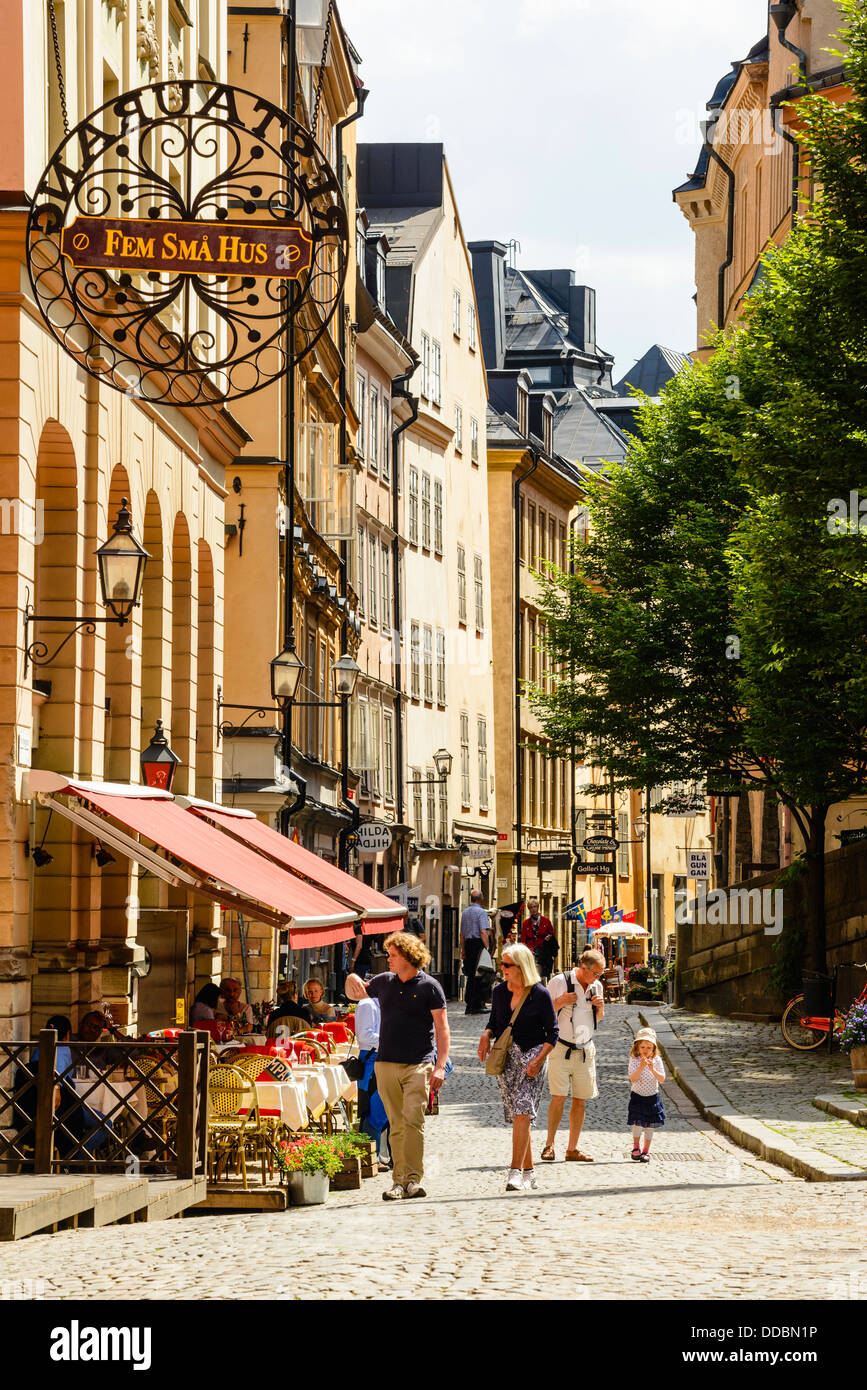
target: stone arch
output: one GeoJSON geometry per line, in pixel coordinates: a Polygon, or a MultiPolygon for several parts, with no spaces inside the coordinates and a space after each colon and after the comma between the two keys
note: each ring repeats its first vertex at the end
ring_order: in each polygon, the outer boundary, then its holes
{"type": "Polygon", "coordinates": [[[196,794],[204,799],[211,800],[219,799],[216,786],[216,682],[217,660],[215,649],[215,596],[213,559],[207,541],[198,540],[198,599],[196,691],[197,695],[195,775],[196,794]]]}
{"type": "Polygon", "coordinates": [[[171,576],[171,713],[170,744],[181,761],[176,770],[174,788],[176,792],[192,794],[195,784],[195,731],[196,715],[192,705],[192,694],[195,683],[195,655],[196,649],[194,583],[190,535],[186,517],[178,511],[173,526],[171,576]]]}
{"type": "Polygon", "coordinates": [[[43,620],[29,625],[28,642],[44,642],[50,662],[32,668],[32,678],[41,683],[38,743],[32,758],[35,766],[74,774],[78,772],[80,742],[79,705],[81,635],[69,636],[72,624],[52,622],[52,616],[69,617],[81,611],[82,598],[80,501],[77,463],[71,437],[56,420],[48,420],[43,430],[38,447],[35,490],[36,510],[25,517],[23,507],[16,523],[19,529],[26,523],[34,529],[34,590],[31,604],[43,620]],[[53,654],[67,636],[62,649],[53,654]]]}
{"type": "Polygon", "coordinates": [[[164,535],[162,514],[158,497],[151,489],[147,494],[142,532],[142,543],[151,556],[147,564],[142,599],[142,739],[145,746],[150,739],[157,720],[161,718],[168,723],[168,713],[171,707],[171,674],[170,649],[168,641],[171,621],[167,603],[168,589],[165,572],[164,535]]]}

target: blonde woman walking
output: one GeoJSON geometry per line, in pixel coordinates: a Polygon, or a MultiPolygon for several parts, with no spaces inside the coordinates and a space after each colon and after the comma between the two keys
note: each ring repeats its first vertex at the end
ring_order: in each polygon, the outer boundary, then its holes
{"type": "Polygon", "coordinates": [[[512,1030],[512,1041],[503,1073],[497,1077],[504,1105],[505,1123],[512,1126],[512,1156],[506,1191],[536,1188],[531,1148],[530,1130],[536,1115],[547,1069],[547,1057],[557,1040],[557,1026],[551,996],[542,984],[532,952],[523,944],[504,945],[502,960],[504,981],[494,987],[488,1026],[481,1036],[477,1053],[483,1065],[493,1041],[503,1033],[518,1008],[512,1030]]]}

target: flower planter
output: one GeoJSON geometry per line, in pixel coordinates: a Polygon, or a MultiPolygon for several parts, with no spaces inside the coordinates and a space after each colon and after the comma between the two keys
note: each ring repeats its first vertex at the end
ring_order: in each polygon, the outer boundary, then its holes
{"type": "Polygon", "coordinates": [[[301,1206],[322,1204],[326,1202],[329,1189],[329,1179],[325,1173],[319,1172],[311,1174],[299,1172],[290,1172],[287,1181],[290,1203],[294,1206],[301,1206]]]}
{"type": "Polygon", "coordinates": [[[867,1043],[851,1048],[850,1058],[855,1088],[860,1091],[867,1091],[867,1043]]]}
{"type": "Polygon", "coordinates": [[[363,1179],[369,1178],[378,1175],[378,1164],[376,1143],[371,1141],[369,1148],[362,1150],[359,1155],[361,1166],[361,1175],[363,1179]]]}
{"type": "Polygon", "coordinates": [[[358,1155],[348,1156],[343,1156],[343,1168],[331,1180],[331,1187],[336,1190],[358,1190],[361,1185],[361,1163],[358,1155]]]}

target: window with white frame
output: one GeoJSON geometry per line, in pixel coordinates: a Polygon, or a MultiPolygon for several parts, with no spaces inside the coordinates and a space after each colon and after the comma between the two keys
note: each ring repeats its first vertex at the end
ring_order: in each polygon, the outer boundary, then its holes
{"type": "Polygon", "coordinates": [[[383,710],[383,771],[382,790],[386,801],[393,801],[395,796],[394,769],[394,718],[393,713],[383,710]]]}
{"type": "Polygon", "coordinates": [[[475,305],[471,302],[468,306],[468,345],[471,350],[475,351],[477,346],[477,326],[475,305]]]}
{"type": "Polygon", "coordinates": [[[420,649],[421,645],[420,626],[416,621],[410,624],[410,697],[416,700],[420,698],[420,649]]]}
{"type": "Polygon", "coordinates": [[[437,629],[436,636],[436,669],[437,703],[444,706],[446,702],[446,645],[445,632],[441,629],[437,629]]]}
{"type": "Polygon", "coordinates": [[[439,798],[439,835],[438,840],[439,844],[444,845],[448,844],[448,799],[447,788],[445,782],[441,781],[438,786],[439,798]]]}
{"type": "Polygon", "coordinates": [[[423,549],[430,549],[431,545],[431,477],[425,473],[422,477],[421,504],[421,543],[423,549]]]}
{"type": "Polygon", "coordinates": [[[410,544],[417,545],[419,540],[419,478],[417,469],[412,467],[409,470],[408,513],[408,537],[410,544]]]}
{"type": "Polygon", "coordinates": [[[435,340],[431,340],[430,367],[430,389],[429,398],[434,405],[441,405],[441,400],[442,383],[441,376],[442,350],[440,343],[435,340]]]}
{"type": "Polygon", "coordinates": [[[381,704],[376,700],[371,699],[368,703],[367,711],[368,715],[368,766],[366,770],[366,779],[368,790],[372,795],[378,795],[380,790],[381,732],[381,704]]]}
{"type": "Polygon", "coordinates": [[[368,465],[373,472],[378,471],[379,461],[380,429],[379,406],[379,392],[378,388],[371,382],[369,390],[369,403],[368,407],[369,423],[368,465]]]}
{"type": "Polygon", "coordinates": [[[381,463],[381,474],[384,481],[389,481],[391,477],[391,454],[392,446],[391,423],[391,407],[389,401],[384,394],[382,402],[382,440],[381,463]]]}
{"type": "Polygon", "coordinates": [[[479,460],[479,420],[475,417],[471,417],[470,430],[471,452],[471,461],[477,463],[479,460]]]}
{"type": "Polygon", "coordinates": [[[442,554],[443,548],[443,486],[441,481],[434,480],[433,520],[434,524],[434,549],[436,554],[442,554]]]}
{"type": "Polygon", "coordinates": [[[618,838],[620,842],[617,852],[617,876],[629,878],[629,814],[620,812],[618,816],[618,838]]]}
{"type": "Polygon", "coordinates": [[[360,526],[358,530],[357,553],[357,590],[359,601],[359,609],[363,614],[365,610],[365,532],[360,526]]]}
{"type": "Polygon", "coordinates": [[[388,543],[383,540],[381,548],[381,608],[380,613],[382,631],[390,630],[390,615],[392,595],[391,580],[391,555],[388,543]]]}
{"type": "Polygon", "coordinates": [[[421,385],[420,390],[423,398],[429,399],[431,394],[431,373],[432,341],[426,333],[421,333],[421,385]]]}
{"type": "Polygon", "coordinates": [[[359,422],[357,438],[357,445],[359,450],[363,455],[365,448],[366,409],[367,389],[367,379],[360,371],[356,378],[356,412],[359,422]]]}
{"type": "Polygon", "coordinates": [[[463,415],[462,406],[456,402],[454,416],[454,445],[456,452],[462,453],[463,449],[463,415]]]}
{"type": "Polygon", "coordinates": [[[460,338],[461,334],[462,319],[461,310],[462,306],[461,301],[461,294],[459,289],[455,288],[453,291],[453,331],[455,337],[460,338]]]}
{"type": "Polygon", "coordinates": [[[475,618],[476,631],[480,633],[484,633],[484,590],[483,561],[481,556],[477,555],[474,558],[475,618]]]}
{"type": "Polygon", "coordinates": [[[464,545],[457,544],[457,582],[458,604],[458,618],[461,623],[467,623],[467,595],[466,572],[466,557],[464,545]]]}
{"type": "Polygon", "coordinates": [[[368,620],[372,625],[377,623],[378,568],[377,544],[374,536],[370,535],[368,539],[368,620]]]}
{"type": "Polygon", "coordinates": [[[423,666],[424,688],[424,698],[426,702],[433,703],[433,629],[429,626],[425,625],[423,629],[423,666]]]}
{"type": "Polygon", "coordinates": [[[479,806],[480,811],[488,810],[489,805],[489,783],[487,745],[487,720],[483,717],[478,717],[477,723],[478,745],[479,806]]]}
{"type": "Polygon", "coordinates": [[[461,776],[461,800],[463,808],[469,808],[471,804],[470,799],[470,754],[469,731],[469,712],[462,711],[460,717],[460,754],[461,776]]]}

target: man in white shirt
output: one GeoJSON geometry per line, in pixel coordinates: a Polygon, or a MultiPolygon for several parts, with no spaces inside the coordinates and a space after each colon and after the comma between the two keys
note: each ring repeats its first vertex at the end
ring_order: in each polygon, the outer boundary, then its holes
{"type": "Polygon", "coordinates": [[[579,1141],[585,1115],[586,1101],[597,1098],[594,1032],[596,1025],[604,1016],[603,991],[599,979],[605,968],[605,959],[600,951],[589,949],[582,954],[576,968],[553,976],[548,984],[558,1022],[558,1041],[548,1059],[548,1082],[550,1094],[546,1143],[541,1156],[546,1162],[555,1160],[554,1140],[563,1112],[566,1097],[571,1086],[572,1100],[569,1119],[569,1142],[565,1156],[567,1161],[594,1161],[579,1149],[579,1141]]]}

